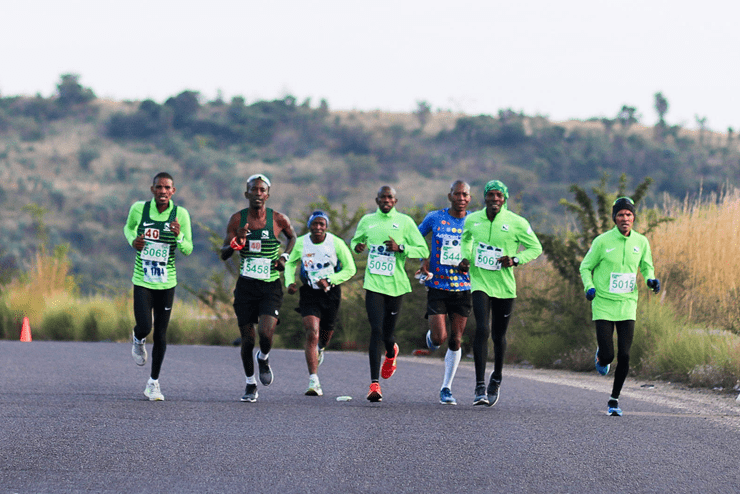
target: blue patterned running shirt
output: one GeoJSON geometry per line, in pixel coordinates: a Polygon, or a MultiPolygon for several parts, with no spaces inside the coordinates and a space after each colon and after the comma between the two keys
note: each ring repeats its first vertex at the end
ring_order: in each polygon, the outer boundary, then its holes
{"type": "Polygon", "coordinates": [[[455,218],[449,214],[449,208],[428,213],[418,228],[423,237],[432,231],[431,252],[429,270],[433,274],[433,278],[425,283],[427,287],[451,291],[463,291],[470,290],[470,279],[468,273],[462,273],[458,270],[457,266],[461,260],[461,239],[465,218],[455,218]]]}

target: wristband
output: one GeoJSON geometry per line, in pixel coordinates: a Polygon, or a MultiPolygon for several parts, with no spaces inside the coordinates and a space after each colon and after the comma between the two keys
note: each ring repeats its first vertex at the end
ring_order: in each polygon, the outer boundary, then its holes
{"type": "Polygon", "coordinates": [[[230,247],[234,250],[238,251],[243,249],[244,245],[238,242],[238,237],[233,237],[230,243],[230,247]]]}
{"type": "Polygon", "coordinates": [[[284,252],[280,257],[284,259],[287,262],[290,256],[290,254],[286,252],[284,252]]]}

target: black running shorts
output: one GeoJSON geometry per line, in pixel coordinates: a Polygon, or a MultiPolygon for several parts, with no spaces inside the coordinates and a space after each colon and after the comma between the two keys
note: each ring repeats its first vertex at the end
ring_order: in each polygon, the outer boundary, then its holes
{"type": "Polygon", "coordinates": [[[320,318],[320,328],[329,331],[333,330],[335,323],[341,300],[341,290],[340,286],[334,286],[328,293],[321,290],[314,289],[309,285],[305,284],[300,287],[299,311],[302,317],[313,316],[320,318]]]}
{"type": "Polygon", "coordinates": [[[239,276],[234,293],[234,308],[239,327],[258,323],[260,316],[267,315],[278,318],[283,299],[282,283],[279,279],[269,282],[239,276]]]}
{"type": "Polygon", "coordinates": [[[430,315],[443,314],[458,314],[464,317],[469,317],[472,310],[472,298],[470,290],[458,291],[441,290],[429,287],[427,295],[427,310],[426,315],[427,319],[430,315]]]}

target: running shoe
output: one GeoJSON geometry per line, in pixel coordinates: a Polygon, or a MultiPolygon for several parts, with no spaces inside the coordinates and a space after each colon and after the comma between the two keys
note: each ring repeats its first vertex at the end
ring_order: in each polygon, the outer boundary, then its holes
{"type": "Polygon", "coordinates": [[[486,384],[478,384],[475,389],[475,396],[474,400],[473,405],[484,405],[489,406],[489,401],[486,392],[486,384]]]}
{"type": "Polygon", "coordinates": [[[599,364],[598,355],[598,346],[597,348],[595,358],[595,367],[597,371],[600,375],[605,376],[608,374],[610,368],[610,364],[603,366],[599,364]]]}
{"type": "Polygon", "coordinates": [[[164,396],[161,392],[158,380],[151,380],[150,378],[144,391],[144,395],[151,401],[164,401],[164,396]]]}
{"type": "Polygon", "coordinates": [[[255,384],[247,384],[246,386],[245,393],[240,400],[243,402],[248,402],[253,403],[257,401],[258,396],[257,385],[255,384]]]}
{"type": "Polygon", "coordinates": [[[623,413],[620,407],[619,408],[618,400],[612,399],[611,398],[608,402],[608,415],[613,416],[619,416],[621,417],[623,413]]]}
{"type": "Polygon", "coordinates": [[[318,377],[309,377],[309,384],[307,389],[304,395],[311,396],[322,396],[323,393],[318,377]]]}
{"type": "Polygon", "coordinates": [[[488,406],[494,406],[499,399],[500,393],[500,381],[495,380],[491,377],[486,391],[488,402],[488,406]]]}
{"type": "Polygon", "coordinates": [[[259,351],[255,356],[258,365],[259,373],[259,379],[262,385],[266,387],[270,385],[273,381],[273,373],[269,364],[269,358],[264,360],[259,358],[258,355],[262,355],[259,351]]]}
{"type": "Polygon", "coordinates": [[[136,365],[141,366],[145,365],[148,356],[147,351],[145,347],[146,338],[139,340],[135,337],[135,334],[132,334],[133,338],[132,352],[132,356],[136,365]]]}
{"type": "Polygon", "coordinates": [[[318,357],[318,366],[319,366],[323,363],[324,357],[324,350],[326,349],[319,347],[317,347],[318,357]]]}
{"type": "Polygon", "coordinates": [[[367,400],[371,402],[381,402],[382,398],[381,389],[378,382],[371,383],[367,397],[367,400]]]}
{"type": "Polygon", "coordinates": [[[440,391],[440,403],[447,405],[457,405],[456,399],[452,395],[450,388],[442,388],[440,391]]]}
{"type": "Polygon", "coordinates": [[[399,348],[397,344],[394,344],[394,350],[395,352],[393,357],[386,356],[382,365],[381,372],[381,377],[385,379],[389,379],[395,372],[397,367],[397,359],[399,352],[399,348]]]}
{"type": "Polygon", "coordinates": [[[435,350],[439,349],[439,345],[434,345],[434,344],[431,337],[431,330],[427,330],[429,331],[426,334],[426,343],[427,347],[431,350],[435,350]]]}

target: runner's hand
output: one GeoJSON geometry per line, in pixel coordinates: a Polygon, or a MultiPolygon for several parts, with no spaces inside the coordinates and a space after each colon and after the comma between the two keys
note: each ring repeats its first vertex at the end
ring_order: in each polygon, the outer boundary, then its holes
{"type": "Polygon", "coordinates": [[[363,243],[359,243],[357,244],[356,244],[354,249],[356,253],[360,253],[364,252],[366,246],[367,245],[363,243]]]}
{"type": "Polygon", "coordinates": [[[139,237],[138,235],[132,243],[132,246],[135,250],[140,251],[142,251],[144,247],[146,242],[145,242],[143,234],[139,235],[139,237]]]}
{"type": "Polygon", "coordinates": [[[470,262],[468,259],[464,259],[459,263],[458,268],[462,273],[465,273],[469,271],[470,266],[470,262]]]}
{"type": "Polygon", "coordinates": [[[588,301],[592,301],[595,297],[595,288],[590,288],[586,293],[586,297],[588,301]]]}
{"type": "Polygon", "coordinates": [[[647,281],[647,286],[653,290],[656,294],[660,292],[661,286],[660,281],[657,279],[650,279],[648,280],[647,281]]]}
{"type": "Polygon", "coordinates": [[[174,221],[170,223],[170,230],[176,237],[179,236],[181,230],[180,229],[180,225],[176,217],[174,221]]]}
{"type": "Polygon", "coordinates": [[[291,295],[295,294],[298,290],[296,283],[291,283],[288,287],[288,293],[291,295]]]}

